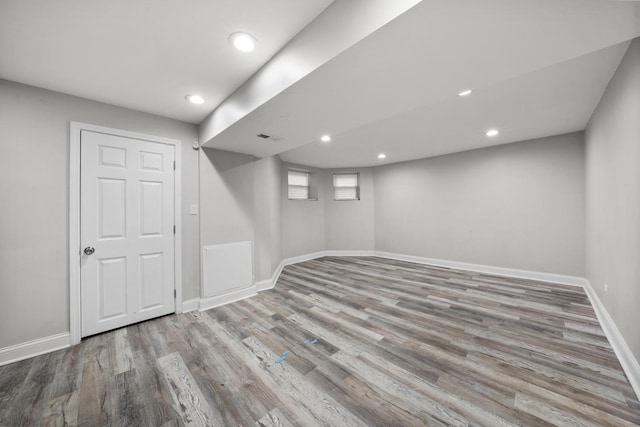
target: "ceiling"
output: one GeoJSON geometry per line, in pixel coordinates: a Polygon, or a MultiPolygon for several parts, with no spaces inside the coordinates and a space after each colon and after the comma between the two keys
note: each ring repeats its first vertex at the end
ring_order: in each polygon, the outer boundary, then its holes
{"type": "Polygon", "coordinates": [[[241,0],[0,0],[0,78],[198,124],[203,146],[265,157],[277,154],[287,162],[325,168],[372,166],[583,130],[632,38],[640,36],[640,3],[636,1],[584,0],[393,0],[241,0]],[[248,31],[258,39],[258,48],[248,55],[231,49],[226,38],[235,31],[248,31]],[[189,104],[183,97],[196,92],[206,99],[203,105],[189,104]],[[484,131],[493,127],[500,130],[498,137],[487,138],[484,131]],[[319,142],[325,132],[333,136],[330,143],[319,142]],[[471,88],[473,94],[463,98],[456,93],[471,88]],[[256,137],[258,132],[273,135],[268,141],[256,137]],[[383,161],[376,157],[381,151],[388,155],[383,161]]]}
{"type": "Polygon", "coordinates": [[[301,30],[317,17],[334,0],[91,0],[1,0],[0,5],[0,77],[9,80],[197,124],[219,104],[248,79],[301,30]],[[250,54],[240,53],[229,46],[228,35],[239,31],[250,32],[258,41],[258,48],[250,54]],[[185,102],[185,95],[195,93],[202,95],[206,101],[201,106],[185,102]]]}
{"type": "MultiPolygon", "coordinates": [[[[408,111],[351,128],[338,127],[339,131],[328,144],[317,141],[317,133],[304,135],[312,142],[282,153],[281,158],[286,161],[324,168],[370,166],[435,156],[495,145],[579,131],[584,129],[607,84],[628,47],[628,41],[617,45],[496,83],[474,88],[472,94],[463,98],[456,95],[458,90],[450,86],[451,91],[447,97],[408,111]],[[490,138],[484,134],[489,129],[496,129],[500,132],[498,136],[490,138]],[[378,153],[386,153],[384,161],[377,158],[378,153]]],[[[289,136],[294,133],[283,132],[289,136]]]]}
{"type": "Polygon", "coordinates": [[[242,118],[207,142],[206,146],[264,157],[277,154],[287,162],[323,168],[372,166],[583,130],[627,48],[629,40],[640,35],[640,10],[638,3],[601,0],[538,0],[514,2],[510,0],[424,0],[334,58],[242,118]],[[495,138],[485,137],[485,130],[496,127],[501,133],[495,138]],[[275,141],[258,139],[258,132],[275,135],[275,141]],[[462,98],[457,95],[463,89],[474,89],[470,96],[462,98]],[[319,136],[331,133],[332,142],[322,143],[319,136]],[[386,152],[386,159],[378,160],[377,153],[386,152]]]}

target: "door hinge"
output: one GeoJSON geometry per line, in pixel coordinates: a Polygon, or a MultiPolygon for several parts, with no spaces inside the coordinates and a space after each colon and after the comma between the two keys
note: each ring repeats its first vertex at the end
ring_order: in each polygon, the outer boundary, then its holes
{"type": "Polygon", "coordinates": [[[173,161],[173,170],[176,170],[176,161],[173,161]]]}
{"type": "Polygon", "coordinates": [[[177,298],[177,291],[178,290],[174,289],[174,299],[177,298]]]}
{"type": "Polygon", "coordinates": [[[173,233],[175,236],[176,232],[176,225],[174,225],[173,228],[173,233]]]}

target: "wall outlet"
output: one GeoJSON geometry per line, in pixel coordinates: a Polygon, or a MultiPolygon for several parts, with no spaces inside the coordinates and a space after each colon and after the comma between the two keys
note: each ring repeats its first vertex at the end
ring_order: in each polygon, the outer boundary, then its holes
{"type": "Polygon", "coordinates": [[[609,289],[609,285],[606,283],[603,285],[605,294],[608,294],[609,289]]]}

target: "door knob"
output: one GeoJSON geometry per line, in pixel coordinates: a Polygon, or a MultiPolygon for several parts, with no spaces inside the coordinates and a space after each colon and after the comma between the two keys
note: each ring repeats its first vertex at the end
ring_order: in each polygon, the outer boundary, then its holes
{"type": "Polygon", "coordinates": [[[95,248],[89,246],[84,249],[84,253],[87,255],[91,255],[95,252],[95,248]]]}

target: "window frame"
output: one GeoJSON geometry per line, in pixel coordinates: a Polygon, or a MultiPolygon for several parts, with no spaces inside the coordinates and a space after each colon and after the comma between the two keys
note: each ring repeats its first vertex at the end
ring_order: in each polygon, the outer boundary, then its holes
{"type": "Polygon", "coordinates": [[[357,201],[361,200],[360,191],[360,185],[359,172],[333,172],[333,201],[357,201]],[[336,186],[336,178],[339,176],[355,176],[355,186],[336,186]],[[336,191],[339,188],[351,188],[355,189],[355,198],[337,198],[336,191]]]}
{"type": "Polygon", "coordinates": [[[287,199],[293,201],[306,201],[313,200],[311,197],[311,174],[309,171],[305,170],[289,168],[287,171],[287,199]],[[306,186],[298,185],[294,185],[290,184],[289,180],[291,172],[299,174],[306,174],[306,182],[307,180],[306,186]],[[291,191],[290,191],[292,187],[299,188],[306,188],[306,197],[304,198],[295,197],[291,198],[291,191]]]}

